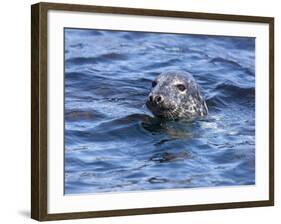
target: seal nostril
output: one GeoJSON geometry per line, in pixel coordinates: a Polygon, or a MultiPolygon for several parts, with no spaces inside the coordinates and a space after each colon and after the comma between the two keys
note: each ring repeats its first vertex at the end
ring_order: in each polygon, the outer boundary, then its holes
{"type": "Polygon", "coordinates": [[[149,96],[149,99],[152,103],[153,99],[153,96],[149,96]]]}
{"type": "Polygon", "coordinates": [[[164,99],[160,96],[155,96],[155,102],[158,103],[162,102],[163,100],[164,99]]]}

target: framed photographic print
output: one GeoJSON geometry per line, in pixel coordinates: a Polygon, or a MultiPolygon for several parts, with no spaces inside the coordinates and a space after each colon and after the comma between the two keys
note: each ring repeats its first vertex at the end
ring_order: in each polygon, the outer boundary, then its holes
{"type": "Polygon", "coordinates": [[[274,19],[270,17],[245,16],[173,11],[48,3],[32,4],[32,67],[32,165],[32,200],[31,217],[39,221],[50,220],[131,215],[262,206],[274,205],[274,19]]]}

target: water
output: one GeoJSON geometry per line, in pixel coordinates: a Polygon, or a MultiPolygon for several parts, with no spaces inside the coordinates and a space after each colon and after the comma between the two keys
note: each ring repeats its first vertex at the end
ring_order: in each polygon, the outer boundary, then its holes
{"type": "Polygon", "coordinates": [[[137,32],[124,32],[93,30],[65,29],[65,194],[71,194],[132,191],[222,186],[245,185],[255,184],[255,38],[193,35],[164,34],[137,32]],[[160,72],[173,69],[191,72],[201,87],[209,108],[209,115],[203,119],[190,122],[160,121],[154,118],[144,105],[151,87],[151,82],[160,72]]]}

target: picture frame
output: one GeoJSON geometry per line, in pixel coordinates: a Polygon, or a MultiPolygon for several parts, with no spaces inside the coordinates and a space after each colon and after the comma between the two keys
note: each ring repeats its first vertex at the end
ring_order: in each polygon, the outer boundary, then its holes
{"type": "MultiPolygon", "coordinates": [[[[196,12],[173,11],[149,9],[127,8],[84,5],[49,3],[38,3],[31,6],[31,127],[31,218],[41,221],[119,216],[164,213],[224,209],[269,206],[274,206],[274,18],[270,17],[233,15],[196,12]],[[256,85],[262,84],[257,88],[255,102],[265,109],[256,117],[256,122],[264,121],[264,130],[257,125],[256,136],[261,133],[266,140],[260,142],[260,146],[256,141],[256,147],[263,148],[266,158],[263,162],[256,154],[256,178],[263,169],[261,180],[263,186],[261,196],[253,194],[250,199],[245,197],[249,190],[245,190],[238,201],[220,198],[198,202],[191,202],[185,205],[185,199],[178,204],[176,200],[169,204],[169,200],[165,201],[160,194],[154,198],[155,191],[142,193],[141,198],[137,199],[137,193],[129,193],[107,194],[107,199],[112,198],[113,207],[105,210],[106,206],[90,210],[91,204],[82,208],[72,208],[69,202],[67,207],[57,199],[53,199],[57,194],[52,192],[64,192],[63,189],[56,189],[58,177],[52,178],[54,173],[59,172],[61,178],[64,172],[55,164],[64,164],[64,147],[55,149],[60,157],[54,157],[54,146],[62,146],[58,144],[53,144],[50,140],[55,134],[54,128],[50,128],[51,123],[61,122],[59,118],[63,119],[64,113],[57,114],[55,110],[57,104],[52,104],[53,98],[62,98],[64,89],[63,83],[64,71],[59,67],[56,71],[51,68],[57,66],[52,62],[54,54],[49,51],[57,46],[62,46],[64,36],[60,35],[58,40],[56,35],[52,36],[51,33],[57,33],[50,28],[54,23],[63,25],[57,28],[66,27],[64,22],[71,13],[76,15],[67,22],[73,22],[73,27],[78,27],[74,17],[85,17],[89,22],[94,14],[93,21],[84,27],[109,30],[127,30],[126,25],[114,28],[117,24],[113,22],[117,16],[131,19],[132,27],[136,26],[135,31],[142,30],[133,22],[138,21],[144,24],[147,19],[151,18],[157,22],[154,23],[160,25],[170,21],[175,24],[179,21],[194,21],[200,23],[217,23],[224,22],[224,27],[237,24],[238,30],[240,25],[242,34],[243,24],[248,24],[254,27],[263,27],[257,32],[262,38],[252,35],[259,40],[264,47],[267,62],[264,66],[267,74],[262,77],[268,85],[264,84],[263,80],[256,80],[256,85]],[[116,205],[122,201],[133,201],[135,196],[137,201],[143,200],[147,204],[134,207],[129,206],[116,205]],[[105,22],[95,27],[100,20],[95,20],[95,15],[102,15],[105,22]],[[57,213],[49,210],[53,205],[61,206],[57,213]],[[53,84],[60,94],[54,96],[51,90],[53,84]],[[149,198],[163,203],[158,206],[156,202],[150,203],[149,198]],[[260,97],[267,100],[267,105],[262,105],[260,97]],[[56,75],[61,81],[57,82],[52,74],[56,75]],[[134,16],[139,20],[133,20],[134,16]],[[259,168],[259,160],[262,165],[259,168]],[[55,16],[50,15],[53,11],[55,16]],[[56,45],[57,40],[60,44],[56,45]]],[[[99,203],[105,198],[99,198],[99,196],[91,195],[92,199],[84,203],[99,203]]],[[[61,53],[56,59],[63,65],[64,61],[64,54],[62,48],[61,53]]],[[[60,102],[60,112],[64,112],[63,98],[60,102]]],[[[183,198],[188,198],[185,194],[190,189],[186,189],[181,193],[183,198]]],[[[260,56],[261,51],[256,50],[256,61],[260,56]]],[[[195,27],[190,27],[191,33],[196,32],[195,27]]],[[[220,186],[215,192],[224,191],[220,186]]],[[[174,33],[174,31],[169,32],[170,27],[166,28],[168,33],[174,33]]],[[[226,29],[230,36],[234,34],[226,29]]],[[[171,194],[176,194],[177,190],[173,190],[171,194]]],[[[64,180],[60,178],[62,187],[64,180]]],[[[81,199],[76,196],[76,202],[81,199]]],[[[256,111],[260,111],[257,104],[256,111]]],[[[257,181],[255,188],[260,184],[257,181]]],[[[59,195],[63,198],[68,196],[59,195]]],[[[81,22],[86,21],[81,18],[81,22]]]]}

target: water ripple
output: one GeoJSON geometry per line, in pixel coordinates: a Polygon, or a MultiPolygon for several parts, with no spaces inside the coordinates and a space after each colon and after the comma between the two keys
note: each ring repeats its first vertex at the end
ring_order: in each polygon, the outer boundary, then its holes
{"type": "Polygon", "coordinates": [[[65,194],[72,194],[150,190],[241,185],[255,184],[255,38],[207,36],[202,35],[164,34],[137,32],[71,29],[65,29],[65,194]],[[193,73],[205,96],[210,113],[207,117],[191,122],[173,122],[154,118],[144,105],[151,86],[151,82],[160,72],[172,69],[182,69],[193,73]]]}

